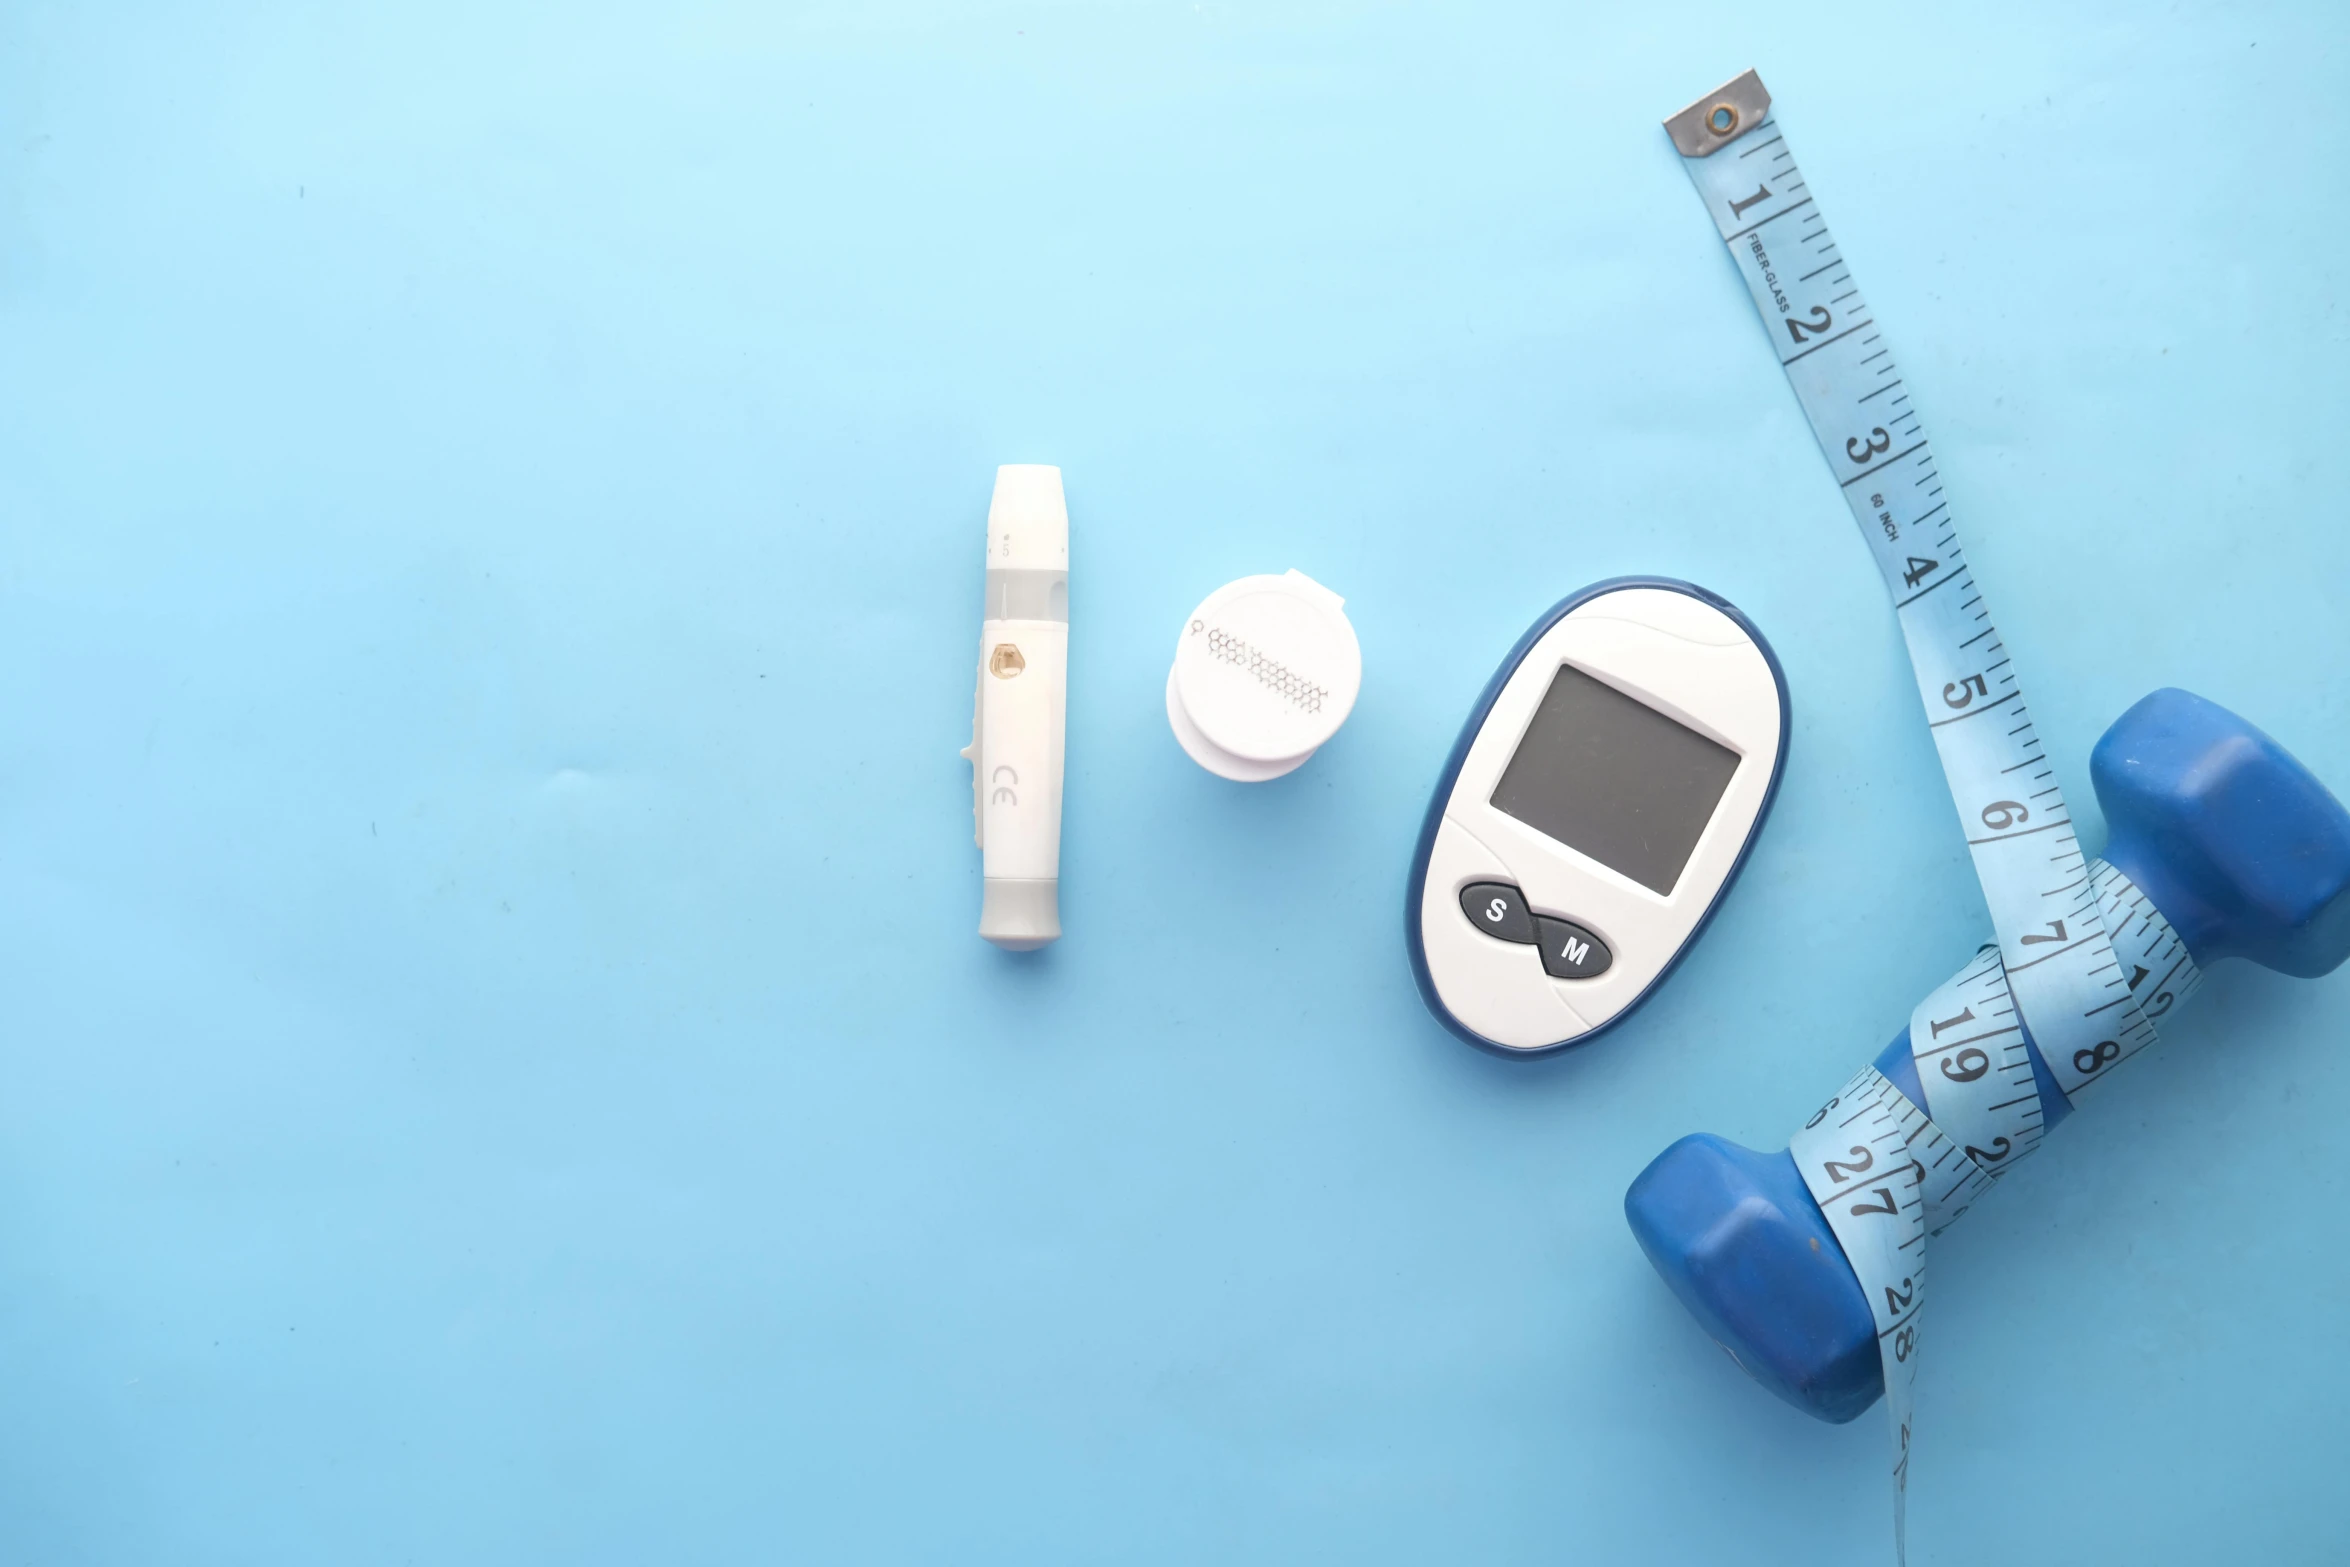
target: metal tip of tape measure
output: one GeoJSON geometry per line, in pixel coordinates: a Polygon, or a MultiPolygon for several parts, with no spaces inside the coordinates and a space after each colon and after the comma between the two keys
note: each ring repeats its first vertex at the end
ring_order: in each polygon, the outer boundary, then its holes
{"type": "Polygon", "coordinates": [[[1757,75],[1751,68],[1662,122],[1677,150],[1685,157],[1705,157],[1766,118],[1772,99],[1757,75]]]}

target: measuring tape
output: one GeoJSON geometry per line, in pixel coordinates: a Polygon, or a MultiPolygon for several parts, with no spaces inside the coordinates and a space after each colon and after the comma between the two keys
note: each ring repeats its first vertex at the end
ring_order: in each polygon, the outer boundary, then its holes
{"type": "Polygon", "coordinates": [[[1912,1393],[1925,1291],[1925,1242],[2037,1145],[2049,1117],[2024,1034],[2027,1025],[2057,1089],[2069,1100],[2154,1039],[2156,1017],[2198,980],[2179,938],[2119,871],[2086,863],[2008,655],[1967,564],[1931,449],[1900,372],[1781,131],[1762,83],[1751,70],[1668,120],[1665,126],[1754,299],[1782,364],[1892,595],[1933,736],[1999,939],[1916,1010],[1910,1038],[1928,1109],[1922,1110],[1873,1067],[1864,1068],[1789,1144],[1798,1169],[1860,1280],[1878,1329],[1891,1430],[1896,1551],[1903,1554],[1912,1393]],[[2157,972],[2161,983],[2143,1011],[2134,995],[2157,972]]]}
{"type": "MultiPolygon", "coordinates": [[[[1790,1139],[1789,1153],[1863,1287],[1877,1329],[1892,1436],[1896,1557],[1905,1557],[1904,1516],[1919,1321],[1925,1300],[1925,1242],[1959,1218],[1999,1175],[2037,1146],[2047,1113],[1999,948],[1988,945],[1912,1012],[1911,1054],[1931,1117],[1872,1065],[1862,1069],[1790,1139]]],[[[2099,861],[2090,868],[2090,884],[2128,984],[2151,997],[2143,1012],[2150,1024],[2200,985],[2201,975],[2174,929],[2140,889],[2118,870],[2099,861]]]]}

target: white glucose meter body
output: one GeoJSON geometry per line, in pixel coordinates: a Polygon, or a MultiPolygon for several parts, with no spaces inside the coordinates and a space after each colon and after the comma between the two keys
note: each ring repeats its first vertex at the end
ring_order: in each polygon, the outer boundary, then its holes
{"type": "Polygon", "coordinates": [[[1587,588],[1550,610],[1511,651],[1466,724],[1431,799],[1414,860],[1406,919],[1415,977],[1430,1011],[1469,1043],[1509,1056],[1537,1055],[1583,1043],[1627,1015],[1651,993],[1700,933],[1739,871],[1776,794],[1790,722],[1784,677],[1767,642],[1733,605],[1692,585],[1667,579],[1617,578],[1587,588]]]}

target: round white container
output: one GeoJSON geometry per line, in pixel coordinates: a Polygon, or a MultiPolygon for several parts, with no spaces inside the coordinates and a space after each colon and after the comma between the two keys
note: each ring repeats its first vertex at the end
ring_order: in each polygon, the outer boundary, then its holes
{"type": "Polygon", "coordinates": [[[1181,629],[1165,698],[1171,727],[1184,750],[1202,766],[1226,779],[1251,783],[1279,777],[1299,767],[1340,728],[1354,705],[1362,680],[1360,646],[1338,595],[1295,570],[1283,574],[1244,577],[1219,588],[1196,608],[1181,629]]]}

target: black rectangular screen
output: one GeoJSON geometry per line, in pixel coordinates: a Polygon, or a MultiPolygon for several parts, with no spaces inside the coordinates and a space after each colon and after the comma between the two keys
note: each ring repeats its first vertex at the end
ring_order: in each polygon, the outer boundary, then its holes
{"type": "Polygon", "coordinates": [[[1491,797],[1493,807],[1662,895],[1670,893],[1739,763],[1738,754],[1570,665],[1561,665],[1491,797]]]}

